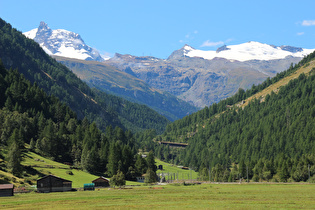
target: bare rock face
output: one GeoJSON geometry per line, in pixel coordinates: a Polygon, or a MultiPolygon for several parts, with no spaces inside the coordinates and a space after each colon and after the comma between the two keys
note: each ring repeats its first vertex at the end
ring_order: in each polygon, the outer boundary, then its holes
{"type": "MultiPolygon", "coordinates": [[[[215,103],[236,93],[239,88],[246,89],[250,88],[254,84],[259,84],[269,77],[273,77],[277,73],[287,69],[292,63],[296,63],[300,61],[302,57],[288,56],[282,59],[256,60],[239,61],[220,57],[215,57],[212,59],[205,59],[201,57],[190,57],[189,54],[196,49],[186,45],[180,49],[175,51],[165,60],[147,56],[138,57],[130,55],[125,55],[117,54],[105,63],[116,67],[122,71],[130,72],[153,87],[170,93],[185,101],[189,102],[193,105],[201,108],[215,103]]],[[[233,50],[227,46],[223,46],[213,53],[217,54],[233,50]]],[[[288,47],[282,47],[285,51],[295,52],[301,52],[300,48],[288,47]]]]}

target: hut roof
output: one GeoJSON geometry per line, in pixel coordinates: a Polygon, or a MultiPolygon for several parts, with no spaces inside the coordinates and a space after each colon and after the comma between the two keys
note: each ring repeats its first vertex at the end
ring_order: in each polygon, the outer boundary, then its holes
{"type": "Polygon", "coordinates": [[[12,184],[0,184],[0,189],[13,189],[14,187],[14,185],[12,184]]]}
{"type": "Polygon", "coordinates": [[[38,181],[39,181],[46,178],[51,177],[62,180],[62,181],[67,182],[72,182],[72,181],[61,178],[53,175],[47,175],[37,180],[38,181]]]}
{"type": "Polygon", "coordinates": [[[110,180],[102,176],[92,181],[93,183],[95,182],[104,181],[102,182],[106,181],[104,182],[109,182],[110,180]]]}

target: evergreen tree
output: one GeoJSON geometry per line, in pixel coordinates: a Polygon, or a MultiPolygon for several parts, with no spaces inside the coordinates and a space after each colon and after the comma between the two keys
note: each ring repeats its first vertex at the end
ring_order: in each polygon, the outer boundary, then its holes
{"type": "Polygon", "coordinates": [[[23,169],[21,163],[22,158],[21,154],[21,150],[17,141],[12,141],[9,146],[8,148],[7,161],[7,167],[11,173],[15,175],[15,176],[19,176],[22,172],[23,169]]]}
{"type": "Polygon", "coordinates": [[[110,144],[109,153],[107,168],[107,172],[108,176],[112,177],[117,172],[118,168],[118,163],[120,159],[119,158],[119,152],[117,146],[115,142],[113,142],[110,144]]]}
{"type": "Polygon", "coordinates": [[[155,173],[157,171],[157,167],[155,163],[156,163],[155,160],[153,151],[150,151],[146,159],[147,163],[147,167],[151,169],[153,169],[151,170],[155,173]]]}
{"type": "Polygon", "coordinates": [[[152,168],[148,168],[146,172],[145,178],[144,182],[147,183],[155,183],[157,180],[157,176],[155,172],[154,172],[152,168]]]}
{"type": "Polygon", "coordinates": [[[147,163],[145,159],[141,157],[143,156],[139,155],[136,155],[135,169],[137,176],[140,176],[146,172],[148,167],[147,168],[147,163]]]}
{"type": "Polygon", "coordinates": [[[35,150],[36,146],[36,144],[33,138],[31,138],[30,145],[30,150],[33,151],[35,150]]]}

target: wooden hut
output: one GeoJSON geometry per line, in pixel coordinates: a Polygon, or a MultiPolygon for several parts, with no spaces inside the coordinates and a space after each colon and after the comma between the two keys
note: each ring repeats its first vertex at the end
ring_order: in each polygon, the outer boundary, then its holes
{"type": "Polygon", "coordinates": [[[14,194],[14,185],[12,184],[1,184],[0,187],[0,197],[9,196],[13,196],[14,194]]]}
{"type": "Polygon", "coordinates": [[[109,187],[109,180],[106,178],[102,176],[92,181],[92,183],[96,184],[95,185],[95,187],[109,187]]]}
{"type": "Polygon", "coordinates": [[[37,181],[37,191],[40,192],[58,192],[71,191],[72,189],[72,182],[68,180],[52,175],[48,175],[38,180],[37,181]]]}

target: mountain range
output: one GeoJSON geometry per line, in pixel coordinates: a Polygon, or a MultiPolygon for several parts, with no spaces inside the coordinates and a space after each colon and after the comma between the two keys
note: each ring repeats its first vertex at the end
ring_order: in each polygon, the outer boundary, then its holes
{"type": "Polygon", "coordinates": [[[239,88],[246,89],[250,88],[253,84],[257,85],[269,77],[273,77],[278,73],[290,67],[291,64],[299,62],[303,56],[313,51],[290,47],[276,47],[256,42],[249,42],[235,46],[225,46],[215,51],[205,51],[197,50],[187,45],[178,50],[174,51],[166,60],[147,56],[140,57],[129,55],[123,55],[116,53],[114,57],[104,62],[116,67],[122,71],[130,72],[150,85],[155,88],[169,92],[177,97],[198,107],[208,106],[232,95],[237,92],[239,88]],[[287,50],[298,51],[294,53],[287,50]]]}
{"type": "MultiPolygon", "coordinates": [[[[89,55],[79,47],[74,47],[76,42],[84,43],[80,36],[72,32],[67,32],[60,29],[51,31],[46,24],[42,22],[38,28],[24,33],[27,37],[32,38],[40,44],[45,50],[50,49],[50,54],[60,56],[85,60],[89,60],[100,61],[104,63],[141,80],[148,85],[152,89],[170,93],[180,99],[189,103],[193,106],[201,108],[208,106],[232,95],[237,92],[239,88],[247,89],[262,82],[269,77],[273,77],[278,73],[290,67],[291,64],[299,62],[304,56],[312,52],[312,49],[306,49],[290,46],[275,46],[252,41],[237,45],[224,46],[220,47],[215,51],[206,51],[195,49],[187,44],[180,49],[175,51],[166,59],[162,59],[150,56],[142,56],[124,55],[117,53],[110,59],[103,59],[99,56],[93,57],[91,53],[89,55]],[[70,55],[70,49],[75,51],[70,55]],[[65,34],[73,34],[65,37],[65,34]],[[63,37],[58,39],[55,37],[63,37]],[[75,39],[72,37],[80,37],[75,39]]],[[[123,90],[110,87],[107,85],[101,85],[112,83],[109,78],[103,77],[102,79],[98,78],[88,78],[90,86],[97,84],[98,89],[106,90],[129,99],[152,106],[146,103],[147,100],[140,100],[135,91],[122,94],[123,90]]],[[[180,108],[187,114],[191,113],[194,108],[180,108]]],[[[85,67],[86,74],[92,74],[87,66],[85,67]]],[[[68,67],[76,73],[76,70],[69,65],[68,67]]],[[[129,89],[122,85],[122,89],[129,89]]],[[[181,119],[182,114],[176,116],[181,119]]],[[[170,112],[163,108],[162,111],[170,112]]],[[[160,101],[157,103],[164,103],[160,101]]]]}

